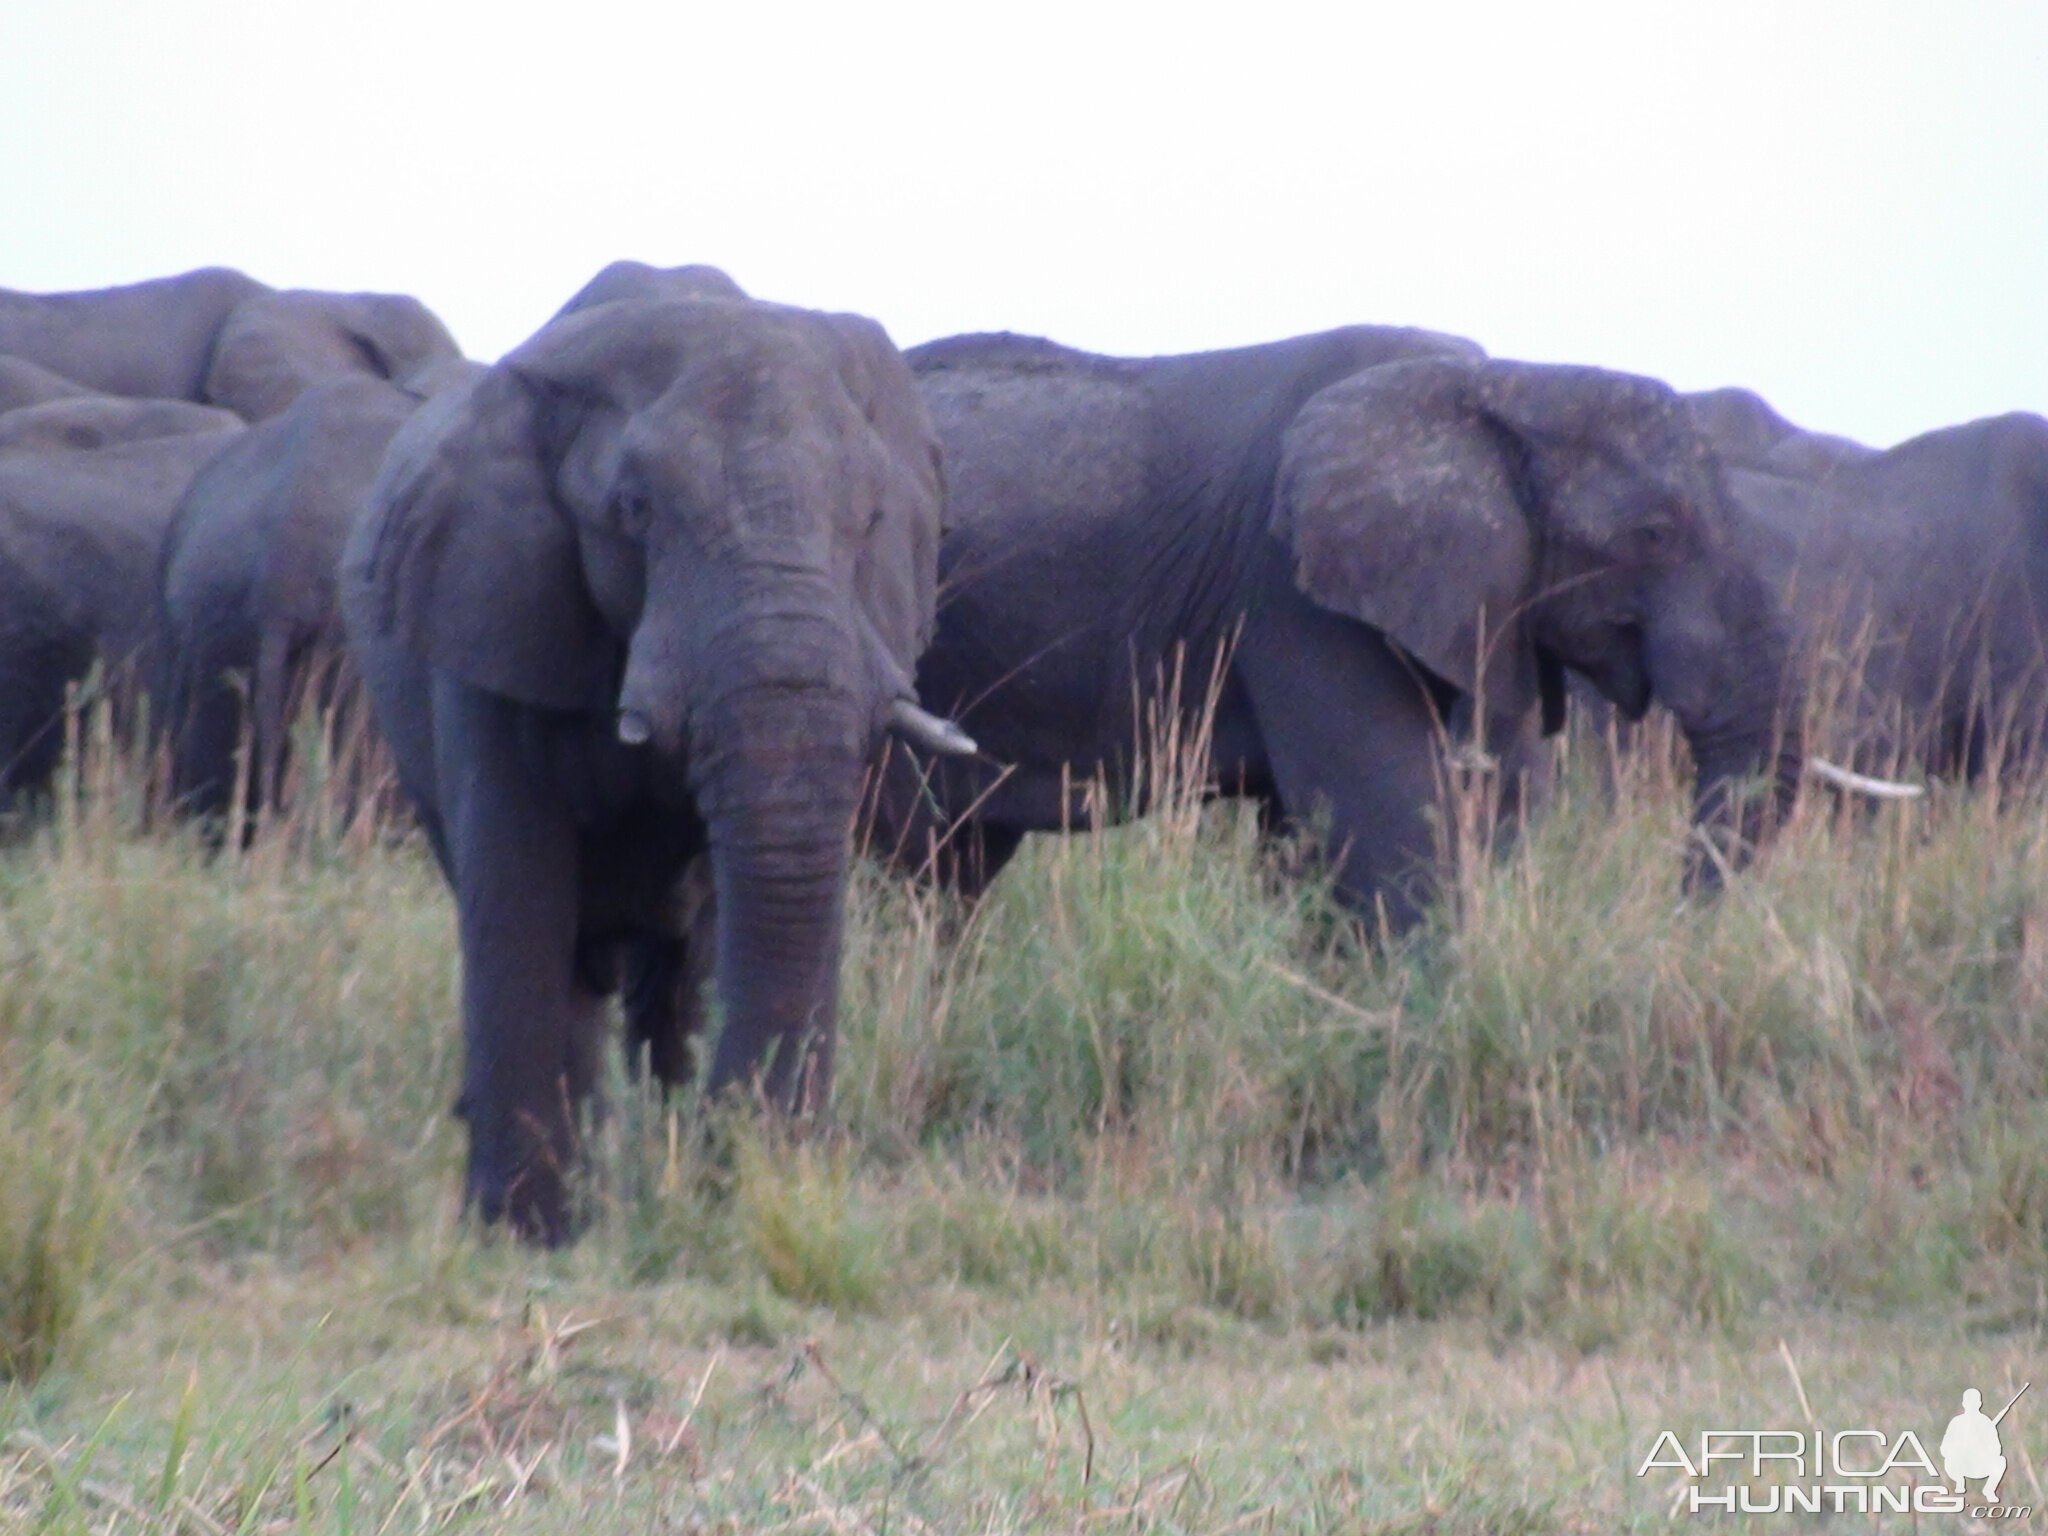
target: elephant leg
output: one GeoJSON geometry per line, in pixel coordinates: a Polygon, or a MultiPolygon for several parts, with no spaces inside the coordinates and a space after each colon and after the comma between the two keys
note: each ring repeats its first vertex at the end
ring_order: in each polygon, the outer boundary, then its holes
{"type": "Polygon", "coordinates": [[[1018,852],[1025,834],[1024,829],[1007,824],[973,821],[958,825],[954,830],[950,850],[937,864],[941,881],[970,903],[978,903],[990,884],[1018,852]]]}
{"type": "Polygon", "coordinates": [[[1518,719],[1489,718],[1480,744],[1484,751],[1468,755],[1468,760],[1483,762],[1495,788],[1493,833],[1504,843],[1513,839],[1525,819],[1540,810],[1550,799],[1555,789],[1555,763],[1549,739],[1542,734],[1540,719],[1533,713],[1518,719]]]}
{"type": "Polygon", "coordinates": [[[66,731],[66,683],[87,671],[91,655],[88,647],[32,643],[12,648],[4,676],[0,674],[0,809],[19,810],[25,797],[37,796],[47,789],[62,757],[66,731]]]}
{"type": "Polygon", "coordinates": [[[1336,866],[1336,894],[1348,906],[1398,930],[1414,923],[1427,899],[1437,843],[1430,813],[1438,802],[1440,724],[1435,703],[1413,668],[1370,627],[1315,607],[1290,589],[1274,598],[1244,635],[1236,656],[1260,732],[1272,785],[1292,821],[1312,823],[1327,815],[1327,846],[1336,866]]]}
{"type": "Polygon", "coordinates": [[[644,1068],[665,1092],[687,1087],[695,1080],[697,1042],[702,1038],[705,1019],[705,990],[713,968],[715,937],[708,932],[683,937],[646,937],[631,943],[625,956],[622,996],[630,1061],[636,1072],[644,1068]]]}
{"type": "Polygon", "coordinates": [[[687,950],[685,942],[669,936],[641,935],[625,942],[620,956],[622,1009],[624,1013],[628,1067],[636,1078],[646,1072],[666,1090],[687,1079],[692,1069],[690,1042],[682,1037],[679,1025],[683,1002],[680,994],[687,950]]]}
{"type": "Polygon", "coordinates": [[[252,691],[252,780],[253,798],[260,812],[274,814],[281,810],[291,722],[298,700],[293,697],[291,666],[291,637],[277,626],[267,627],[260,637],[252,691]]]}
{"type": "Polygon", "coordinates": [[[433,693],[436,771],[457,903],[463,962],[464,1084],[458,1109],[470,1126],[467,1198],[486,1222],[505,1219],[527,1240],[557,1245],[570,1237],[569,1181],[578,1158],[578,1118],[594,1093],[602,998],[584,982],[577,964],[579,854],[574,820],[558,792],[533,771],[520,750],[516,705],[437,676],[433,693]]]}
{"type": "Polygon", "coordinates": [[[184,812],[210,820],[224,818],[232,799],[235,780],[235,755],[242,714],[239,696],[230,687],[206,686],[186,694],[190,701],[177,721],[172,764],[174,802],[184,812]]]}
{"type": "Polygon", "coordinates": [[[697,1043],[703,1035],[706,1012],[706,990],[715,969],[717,913],[708,859],[698,858],[690,862],[675,889],[674,933],[644,936],[627,942],[624,949],[622,993],[630,1065],[638,1072],[643,1064],[665,1091],[685,1087],[694,1081],[697,1043]]]}

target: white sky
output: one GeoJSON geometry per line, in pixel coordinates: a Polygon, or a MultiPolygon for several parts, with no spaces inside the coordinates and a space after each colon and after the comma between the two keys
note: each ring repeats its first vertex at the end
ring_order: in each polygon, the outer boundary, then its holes
{"type": "Polygon", "coordinates": [[[415,292],[482,358],[511,347],[608,259],[718,263],[761,297],[874,314],[902,345],[965,329],[1025,329],[1098,350],[1139,354],[1234,345],[1357,321],[1415,323],[1471,336],[1499,355],[1608,364],[1694,387],[1747,383],[1802,423],[1879,443],[2001,409],[2048,411],[2048,0],[1518,0],[1199,4],[842,4],[329,0],[0,0],[0,286],[82,288],[225,262],[274,284],[415,292]]]}

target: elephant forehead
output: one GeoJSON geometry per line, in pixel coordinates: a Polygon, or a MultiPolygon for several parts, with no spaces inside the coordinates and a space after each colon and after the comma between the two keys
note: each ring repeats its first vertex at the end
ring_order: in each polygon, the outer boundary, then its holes
{"type": "Polygon", "coordinates": [[[705,405],[723,395],[736,405],[772,397],[819,393],[838,380],[828,363],[822,317],[748,301],[708,298],[624,300],[561,316],[504,359],[514,371],[586,392],[606,395],[630,409],[643,407],[680,386],[705,405]]]}
{"type": "Polygon", "coordinates": [[[601,411],[581,435],[575,456],[606,482],[627,466],[651,489],[713,501],[755,490],[780,489],[812,499],[869,500],[879,474],[878,451],[862,418],[839,403],[813,409],[793,400],[734,402],[715,393],[709,397],[681,382],[646,408],[621,419],[601,411]]]}
{"type": "Polygon", "coordinates": [[[728,339],[718,349],[702,348],[684,353],[674,378],[656,408],[697,418],[718,434],[828,437],[847,434],[865,426],[865,417],[839,380],[807,348],[756,336],[741,343],[728,339]]]}
{"type": "Polygon", "coordinates": [[[956,527],[1012,516],[1089,519],[1114,517],[1142,501],[1148,476],[1150,418],[1143,389],[1125,380],[1060,374],[947,372],[925,375],[919,385],[937,428],[944,453],[949,523],[956,527]]]}

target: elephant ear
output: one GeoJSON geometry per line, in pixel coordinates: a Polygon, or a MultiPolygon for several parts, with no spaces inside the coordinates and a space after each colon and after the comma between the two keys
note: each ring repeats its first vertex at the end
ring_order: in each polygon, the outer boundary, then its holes
{"type": "Polygon", "coordinates": [[[1519,499],[1505,440],[1482,420],[1474,401],[1474,382],[1484,365],[1456,359],[1425,359],[1367,369],[1319,392],[1297,413],[1284,438],[1272,530],[1292,556],[1297,587],[1318,605],[1372,625],[1437,676],[1482,699],[1489,714],[1513,717],[1537,705],[1541,692],[1536,656],[1527,631],[1525,610],[1535,571],[1535,538],[1519,499]]]}
{"type": "Polygon", "coordinates": [[[879,324],[861,316],[828,315],[843,385],[866,423],[867,493],[872,521],[856,556],[854,583],[863,613],[904,678],[909,677],[931,636],[936,592],[937,555],[946,496],[938,436],[909,367],[879,324]]]}
{"type": "Polygon", "coordinates": [[[614,643],[586,589],[574,526],[553,498],[542,452],[545,425],[535,392],[503,366],[419,408],[396,437],[367,504],[369,546],[363,569],[353,573],[372,623],[411,652],[481,688],[526,703],[563,710],[606,706],[613,683],[614,643]]]}

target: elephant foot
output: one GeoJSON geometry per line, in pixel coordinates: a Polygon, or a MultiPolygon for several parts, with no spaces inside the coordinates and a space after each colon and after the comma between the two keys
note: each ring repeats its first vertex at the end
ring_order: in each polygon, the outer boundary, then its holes
{"type": "Polygon", "coordinates": [[[528,1160],[512,1170],[492,1166],[493,1160],[473,1154],[465,1181],[465,1207],[487,1228],[508,1227],[520,1241],[534,1247],[553,1248],[568,1245],[577,1235],[581,1225],[572,1215],[569,1181],[559,1159],[545,1154],[528,1160]]]}

